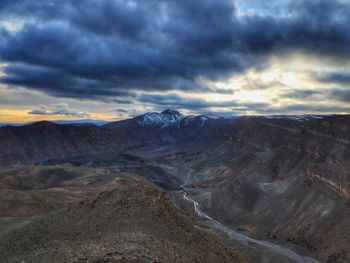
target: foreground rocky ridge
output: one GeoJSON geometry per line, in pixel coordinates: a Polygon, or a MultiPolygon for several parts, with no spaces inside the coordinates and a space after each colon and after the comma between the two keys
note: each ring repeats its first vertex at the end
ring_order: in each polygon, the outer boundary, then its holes
{"type": "Polygon", "coordinates": [[[234,249],[219,238],[195,227],[195,222],[162,191],[144,181],[136,181],[129,178],[122,180],[117,188],[102,192],[95,198],[89,201],[75,204],[46,216],[42,216],[3,234],[0,240],[0,252],[3,262],[54,262],[219,262],[248,262],[245,258],[239,255],[234,249]]]}

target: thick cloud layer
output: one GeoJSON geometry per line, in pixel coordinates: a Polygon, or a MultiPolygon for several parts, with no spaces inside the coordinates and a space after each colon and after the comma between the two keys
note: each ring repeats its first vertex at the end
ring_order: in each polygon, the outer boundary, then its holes
{"type": "MultiPolygon", "coordinates": [[[[226,92],[215,87],[208,86],[204,80],[214,81],[221,80],[252,68],[261,69],[268,63],[270,57],[275,54],[302,51],[340,60],[348,60],[350,56],[350,5],[347,1],[313,0],[283,1],[284,12],[278,15],[258,9],[246,14],[231,0],[150,0],[146,1],[118,0],[87,0],[83,1],[63,0],[43,1],[35,0],[9,0],[2,2],[0,9],[0,20],[9,22],[0,31],[0,60],[6,64],[3,70],[5,75],[0,77],[0,81],[11,86],[23,86],[57,96],[74,98],[107,99],[124,102],[132,100],[148,101],[152,99],[154,103],[164,104],[170,100],[181,107],[185,103],[175,103],[177,98],[164,97],[136,96],[135,92],[152,91],[226,92]]],[[[347,76],[327,76],[329,80],[349,81],[347,76]]],[[[208,105],[198,100],[193,103],[194,107],[200,106],[206,109],[208,105]]],[[[224,107],[219,104],[213,107],[224,107]]]]}
{"type": "Polygon", "coordinates": [[[230,100],[226,101],[210,102],[203,99],[195,98],[188,98],[174,94],[168,94],[164,95],[156,94],[145,94],[138,97],[138,101],[145,103],[149,103],[158,105],[166,107],[178,108],[183,109],[190,109],[199,110],[211,108],[213,107],[218,108],[226,108],[230,109],[232,106],[236,109],[245,110],[255,110],[253,109],[268,107],[268,104],[262,103],[238,103],[230,100]]]}
{"type": "Polygon", "coordinates": [[[66,103],[60,103],[58,104],[52,104],[47,106],[43,105],[34,109],[29,112],[28,113],[28,114],[39,115],[61,115],[71,117],[86,118],[90,117],[90,114],[85,112],[81,112],[70,108],[68,104],[66,103]]]}

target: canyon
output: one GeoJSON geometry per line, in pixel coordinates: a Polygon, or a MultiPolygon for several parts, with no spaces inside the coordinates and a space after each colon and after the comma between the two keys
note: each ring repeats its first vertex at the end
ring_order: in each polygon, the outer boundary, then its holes
{"type": "Polygon", "coordinates": [[[160,113],[148,113],[134,118],[98,126],[91,124],[78,125],[53,123],[44,121],[22,126],[5,126],[0,128],[0,251],[6,262],[44,262],[53,257],[59,262],[288,262],[312,262],[343,263],[350,261],[350,161],[350,115],[260,116],[228,116],[212,115],[186,116],[174,110],[167,110],[160,113]]]}

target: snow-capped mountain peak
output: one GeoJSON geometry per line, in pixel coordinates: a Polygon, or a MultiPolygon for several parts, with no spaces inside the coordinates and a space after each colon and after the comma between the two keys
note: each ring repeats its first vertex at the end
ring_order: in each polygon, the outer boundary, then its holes
{"type": "Polygon", "coordinates": [[[136,121],[139,125],[146,126],[150,126],[154,125],[164,127],[168,127],[173,125],[177,123],[183,119],[185,117],[181,113],[175,110],[169,109],[165,110],[160,113],[156,112],[150,112],[145,114],[138,117],[136,117],[136,121]]]}
{"type": "Polygon", "coordinates": [[[184,118],[184,115],[183,115],[179,112],[175,110],[168,109],[164,111],[159,114],[161,115],[163,120],[168,123],[172,123],[177,122],[184,118]]]}
{"type": "Polygon", "coordinates": [[[195,125],[199,128],[204,127],[208,121],[220,119],[227,120],[232,120],[238,117],[236,116],[225,115],[219,114],[193,115],[186,116],[175,110],[171,109],[167,109],[159,113],[157,112],[149,112],[143,115],[134,118],[137,123],[142,126],[147,127],[153,126],[165,128],[166,127],[175,127],[179,128],[188,126],[190,123],[195,125]]]}

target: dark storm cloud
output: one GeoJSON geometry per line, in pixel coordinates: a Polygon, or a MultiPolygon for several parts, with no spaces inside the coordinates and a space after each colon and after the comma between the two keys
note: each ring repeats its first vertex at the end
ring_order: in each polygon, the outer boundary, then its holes
{"type": "Polygon", "coordinates": [[[174,94],[164,94],[166,95],[158,94],[144,94],[138,97],[138,102],[148,103],[156,105],[159,105],[171,108],[177,108],[196,109],[200,109],[214,107],[225,107],[238,106],[234,101],[214,102],[209,102],[205,100],[201,99],[193,98],[188,98],[174,94]]]}
{"type": "Polygon", "coordinates": [[[60,69],[58,69],[40,66],[33,66],[26,64],[12,64],[5,68],[6,76],[0,78],[3,83],[27,87],[43,91],[55,96],[77,98],[83,98],[102,99],[109,96],[133,96],[128,90],[120,89],[114,89],[112,86],[113,84],[103,81],[97,79],[80,77],[72,75],[60,69]]]}
{"type": "MultiPolygon", "coordinates": [[[[302,89],[287,91],[282,93],[282,97],[285,98],[294,98],[306,101],[311,101],[329,100],[333,100],[336,102],[350,102],[350,88],[334,87],[329,88],[307,89],[302,89]]],[[[286,109],[293,109],[294,105],[290,107],[286,109]]],[[[325,106],[322,106],[323,111],[325,106]]],[[[305,108],[300,108],[301,111],[305,108]]],[[[306,108],[304,109],[307,109],[307,105],[306,108]]]]}
{"type": "Polygon", "coordinates": [[[337,1],[295,1],[299,3],[292,5],[293,14],[291,17],[278,19],[279,18],[253,16],[246,19],[242,22],[241,33],[242,49],[248,52],[265,54],[267,52],[287,51],[295,49],[323,55],[338,56],[344,55],[349,58],[350,50],[349,46],[350,40],[350,36],[347,25],[350,21],[350,4],[343,4],[337,1]]]}
{"type": "Polygon", "coordinates": [[[329,91],[330,97],[336,100],[350,103],[350,88],[336,88],[329,91]]]}
{"type": "Polygon", "coordinates": [[[331,73],[328,73],[320,75],[321,74],[315,74],[316,79],[322,82],[334,83],[341,84],[350,84],[350,73],[340,72],[335,72],[331,73]]]}
{"type": "Polygon", "coordinates": [[[332,112],[349,112],[350,108],[349,106],[339,105],[323,105],[320,109],[320,105],[318,104],[302,103],[298,103],[300,104],[295,104],[282,107],[279,111],[279,112],[283,112],[287,113],[289,112],[293,112],[296,114],[307,112],[311,113],[316,112],[325,112],[323,113],[332,112]]]}
{"type": "Polygon", "coordinates": [[[81,112],[70,108],[68,104],[66,103],[61,103],[57,104],[52,104],[47,106],[43,105],[34,109],[29,112],[28,113],[28,114],[37,115],[60,115],[72,117],[77,117],[81,118],[85,117],[86,118],[90,117],[90,114],[86,112],[81,112]]]}
{"type": "Polygon", "coordinates": [[[242,110],[255,109],[263,108],[269,105],[265,103],[238,103],[232,100],[222,101],[213,102],[198,98],[189,98],[175,94],[167,94],[163,95],[159,94],[143,94],[136,99],[140,102],[163,106],[166,108],[180,108],[192,110],[202,110],[214,107],[215,108],[234,108],[242,110]]]}
{"type": "Polygon", "coordinates": [[[120,104],[132,104],[133,101],[129,99],[130,100],[126,99],[113,99],[112,101],[117,103],[120,104]]]}
{"type": "MultiPolygon", "coordinates": [[[[201,79],[218,80],[254,67],[258,69],[265,66],[270,55],[276,52],[291,52],[295,50],[302,50],[327,56],[349,59],[350,35],[348,28],[350,17],[350,4],[338,1],[315,0],[309,1],[295,1],[288,7],[292,15],[283,17],[279,16],[259,15],[259,9],[254,16],[239,17],[232,0],[228,0],[130,1],[107,0],[99,1],[69,1],[7,0],[2,2],[0,9],[0,19],[20,22],[24,26],[17,32],[1,29],[0,59],[8,64],[5,68],[6,75],[0,78],[0,82],[12,85],[18,85],[43,91],[56,96],[99,99],[113,97],[123,100],[135,91],[163,91],[176,90],[204,92],[226,92],[223,90],[207,86],[201,79]]],[[[197,100],[198,107],[207,107],[197,100]]],[[[169,98],[159,99],[159,103],[169,98]]]]}
{"type": "Polygon", "coordinates": [[[280,114],[296,114],[296,115],[308,113],[309,114],[322,114],[337,113],[348,112],[350,111],[350,107],[346,105],[324,105],[309,103],[294,103],[296,104],[286,105],[278,107],[269,106],[264,108],[259,109],[259,114],[265,114],[269,115],[280,114]]]}
{"type": "Polygon", "coordinates": [[[314,96],[317,95],[321,94],[321,92],[317,90],[309,89],[300,89],[296,90],[289,91],[282,93],[283,97],[292,98],[302,99],[306,99],[314,96]]]}
{"type": "Polygon", "coordinates": [[[118,108],[118,109],[113,110],[118,113],[128,113],[128,110],[118,108]]]}

